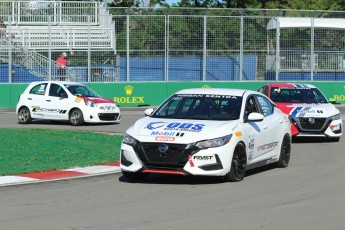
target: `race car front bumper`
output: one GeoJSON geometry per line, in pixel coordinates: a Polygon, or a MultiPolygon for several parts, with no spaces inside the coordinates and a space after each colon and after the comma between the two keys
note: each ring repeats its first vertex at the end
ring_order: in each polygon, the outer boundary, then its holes
{"type": "Polygon", "coordinates": [[[228,153],[234,151],[228,151],[229,146],[223,146],[219,147],[194,151],[190,151],[187,149],[183,149],[184,145],[177,145],[169,144],[172,151],[164,155],[153,149],[157,143],[142,143],[137,148],[126,144],[122,144],[121,151],[120,166],[122,170],[132,172],[154,173],[165,174],[188,175],[213,176],[223,176],[230,170],[230,166],[232,154],[228,153]]]}

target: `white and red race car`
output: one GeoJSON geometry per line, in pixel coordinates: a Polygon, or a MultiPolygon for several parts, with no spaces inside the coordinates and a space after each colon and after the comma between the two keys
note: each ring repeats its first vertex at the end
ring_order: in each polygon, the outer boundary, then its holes
{"type": "Polygon", "coordinates": [[[121,116],[120,109],[113,100],[99,96],[98,94],[88,87],[79,83],[54,81],[31,82],[20,96],[16,107],[16,111],[19,123],[23,124],[27,124],[36,119],[69,121],[73,126],[81,125],[85,122],[92,123],[115,123],[120,121],[121,116]]]}
{"type": "Polygon", "coordinates": [[[331,103],[326,98],[318,88],[309,84],[276,83],[270,83],[272,84],[267,84],[261,87],[258,91],[266,95],[285,113],[289,115],[291,122],[291,132],[294,137],[325,137],[332,141],[339,141],[342,134],[342,119],[340,111],[331,103]]]}
{"type": "Polygon", "coordinates": [[[207,89],[189,89],[178,91],[170,97],[156,110],[148,109],[145,112],[146,117],[140,119],[126,131],[121,147],[120,166],[123,174],[129,179],[137,180],[143,179],[151,173],[164,174],[210,176],[219,176],[228,181],[239,181],[243,179],[246,170],[272,163],[279,167],[287,167],[290,160],[291,128],[288,116],[275,106],[273,102],[264,95],[255,91],[232,89],[207,89]]]}

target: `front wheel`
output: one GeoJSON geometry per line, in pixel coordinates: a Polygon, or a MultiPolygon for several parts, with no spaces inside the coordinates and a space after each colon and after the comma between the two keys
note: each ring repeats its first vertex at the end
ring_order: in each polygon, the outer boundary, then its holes
{"type": "Polygon", "coordinates": [[[234,182],[242,181],[244,177],[246,170],[247,159],[246,156],[246,151],[245,147],[243,143],[238,143],[236,147],[235,148],[232,160],[231,165],[230,171],[224,176],[225,181],[234,182]]]}
{"type": "Polygon", "coordinates": [[[80,109],[73,109],[70,113],[69,119],[70,123],[74,126],[79,126],[83,124],[84,122],[84,120],[82,112],[80,109]]]}
{"type": "Polygon", "coordinates": [[[18,114],[18,120],[20,124],[27,124],[31,123],[32,120],[30,112],[28,108],[27,107],[23,107],[19,109],[18,114]]]}
{"type": "Polygon", "coordinates": [[[288,166],[290,158],[291,149],[291,145],[290,136],[287,134],[285,134],[282,144],[279,158],[278,162],[276,164],[277,167],[282,168],[286,168],[288,166]]]}

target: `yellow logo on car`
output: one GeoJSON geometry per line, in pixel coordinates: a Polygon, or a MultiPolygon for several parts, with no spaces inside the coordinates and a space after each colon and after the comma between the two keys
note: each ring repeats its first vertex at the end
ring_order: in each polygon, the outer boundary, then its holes
{"type": "Polygon", "coordinates": [[[237,131],[236,133],[235,131],[235,136],[238,137],[242,137],[242,132],[241,131],[237,131]]]}

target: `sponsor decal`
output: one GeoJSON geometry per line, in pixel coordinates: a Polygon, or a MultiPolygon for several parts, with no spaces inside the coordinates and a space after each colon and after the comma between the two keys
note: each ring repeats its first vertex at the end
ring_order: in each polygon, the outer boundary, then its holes
{"type": "Polygon", "coordinates": [[[237,131],[236,133],[235,131],[235,136],[239,138],[240,137],[242,137],[242,132],[241,131],[237,131]]]}
{"type": "Polygon", "coordinates": [[[268,160],[267,160],[266,164],[268,164],[273,163],[278,161],[278,156],[272,158],[268,160]]]}
{"type": "Polygon", "coordinates": [[[296,108],[292,110],[290,114],[292,118],[301,117],[302,117],[308,113],[315,113],[313,112],[309,112],[314,110],[311,109],[311,107],[296,107],[296,108]]]}
{"type": "Polygon", "coordinates": [[[217,161],[214,155],[208,155],[202,156],[194,155],[192,158],[194,162],[192,163],[195,163],[197,165],[206,165],[210,164],[217,163],[217,161]]]}
{"type": "Polygon", "coordinates": [[[152,130],[163,127],[164,126],[166,122],[152,122],[148,124],[146,128],[150,129],[151,130],[152,130]]]}
{"type": "Polygon", "coordinates": [[[278,146],[278,141],[270,143],[260,146],[257,147],[257,151],[262,151],[274,148],[278,146]]]}
{"type": "Polygon", "coordinates": [[[204,85],[200,88],[211,88],[210,85],[205,84],[206,85],[204,85]]]}
{"type": "Polygon", "coordinates": [[[206,125],[202,124],[186,123],[172,122],[174,123],[158,122],[150,122],[146,127],[147,129],[152,130],[153,130],[164,127],[163,130],[171,131],[190,132],[200,132],[203,128],[206,125]]]}
{"type": "Polygon", "coordinates": [[[193,159],[196,160],[213,160],[211,159],[215,156],[193,156],[193,159]]]}
{"type": "Polygon", "coordinates": [[[127,96],[128,97],[114,97],[114,102],[117,103],[126,103],[130,104],[141,103],[145,103],[144,100],[144,96],[139,96],[135,97],[131,96],[133,92],[134,88],[132,85],[128,85],[124,87],[125,92],[127,96]]]}
{"type": "Polygon", "coordinates": [[[251,152],[248,156],[248,160],[252,160],[253,154],[251,152]]]}
{"type": "Polygon", "coordinates": [[[249,140],[249,145],[248,143],[249,150],[253,150],[254,148],[255,143],[254,145],[255,142],[255,139],[253,138],[249,140]]]}
{"type": "Polygon", "coordinates": [[[167,141],[167,142],[171,141],[171,142],[175,140],[175,137],[160,136],[158,136],[154,139],[157,141],[167,141]]]}
{"type": "Polygon", "coordinates": [[[301,110],[297,110],[298,115],[299,114],[314,113],[323,113],[323,111],[321,110],[317,110],[309,109],[311,110],[302,109],[301,110]]]}
{"type": "Polygon", "coordinates": [[[64,114],[68,111],[66,110],[54,109],[40,108],[34,107],[32,111],[32,112],[36,112],[34,113],[39,112],[53,113],[57,113],[64,114]]]}
{"type": "Polygon", "coordinates": [[[151,136],[172,136],[183,137],[184,135],[184,133],[174,132],[169,132],[163,131],[165,132],[159,131],[152,131],[151,134],[151,136]]]}
{"type": "Polygon", "coordinates": [[[83,99],[79,97],[78,96],[75,100],[75,102],[80,103],[83,99]]]}
{"type": "Polygon", "coordinates": [[[226,95],[217,95],[209,94],[211,95],[203,94],[178,94],[180,95],[176,95],[175,100],[179,100],[183,97],[191,97],[208,98],[218,98],[223,99],[221,98],[228,99],[237,99],[237,97],[236,96],[226,95]]]}

